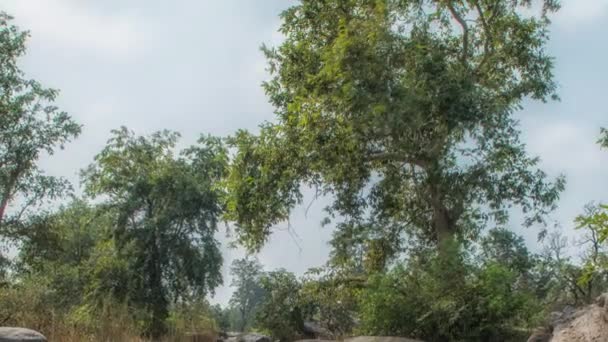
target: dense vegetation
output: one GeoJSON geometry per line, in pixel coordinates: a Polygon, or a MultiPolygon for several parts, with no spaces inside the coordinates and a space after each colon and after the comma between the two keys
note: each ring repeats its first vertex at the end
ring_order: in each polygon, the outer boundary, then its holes
{"type": "MultiPolygon", "coordinates": [[[[357,334],[407,336],[432,341],[522,341],[533,327],[543,324],[552,310],[586,304],[608,288],[608,205],[588,203],[574,223],[580,236],[574,241],[546,228],[546,215],[555,209],[566,179],[551,179],[538,167],[539,159],[526,153],[514,115],[526,98],[545,101],[557,98],[551,57],[545,53],[550,14],[560,9],[557,0],[543,0],[539,16],[525,15],[533,1],[303,0],[282,14],[284,41],[277,47],[264,47],[272,77],[263,87],[276,110],[276,120],[261,125],[258,135],[242,130],[227,138],[202,135],[197,144],[178,150],[179,132],[163,131],[140,137],[125,127],[118,128],[91,164],[80,172],[84,193],[75,193],[68,181],[43,174],[36,161],[78,137],[82,127],[53,104],[58,92],[27,78],[18,66],[29,34],[14,27],[8,14],[0,14],[0,236],[7,247],[0,259],[0,324],[29,326],[56,340],[125,340],[137,336],[154,339],[208,331],[260,331],[284,342],[308,335],[307,323],[314,322],[329,339],[357,334]],[[331,255],[325,266],[298,276],[283,269],[266,271],[253,254],[264,245],[276,224],[288,219],[307,186],[332,199],[324,224],[335,224],[331,255]],[[234,292],[227,307],[211,306],[206,299],[223,281],[221,247],[215,236],[222,221],[234,227],[237,242],[252,254],[231,264],[234,292]],[[515,209],[525,213],[521,226],[538,228],[542,249],[530,251],[509,220],[515,209]]],[[[608,131],[601,129],[598,148],[608,148],[608,131]]]]}

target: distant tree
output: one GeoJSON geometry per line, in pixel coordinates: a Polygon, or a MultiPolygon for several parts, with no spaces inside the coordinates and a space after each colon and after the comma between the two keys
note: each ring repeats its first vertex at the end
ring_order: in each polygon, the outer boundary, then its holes
{"type": "Polygon", "coordinates": [[[266,273],[261,279],[262,288],[265,290],[266,294],[262,303],[256,315],[256,321],[257,327],[267,332],[274,338],[280,341],[291,341],[303,331],[304,315],[302,311],[301,288],[301,284],[294,274],[282,269],[266,273]]]}
{"type": "Polygon", "coordinates": [[[301,298],[302,304],[303,317],[316,323],[320,326],[329,337],[338,338],[345,336],[351,335],[356,324],[359,294],[361,293],[361,289],[366,286],[366,279],[350,272],[330,267],[320,269],[314,268],[309,270],[302,282],[301,298]]]}
{"type": "Polygon", "coordinates": [[[252,324],[255,318],[255,313],[263,299],[265,292],[261,284],[261,278],[264,274],[262,266],[256,258],[245,258],[234,260],[231,267],[231,274],[233,278],[231,285],[235,289],[230,300],[230,305],[236,309],[239,313],[239,319],[238,330],[243,331],[252,324]]]}
{"type": "Polygon", "coordinates": [[[103,201],[102,205],[113,212],[113,240],[120,257],[127,262],[132,277],[122,286],[129,290],[128,299],[147,313],[145,319],[145,332],[155,338],[164,332],[169,302],[195,296],[202,297],[221,283],[220,269],[222,260],[219,245],[215,238],[219,216],[222,212],[221,191],[218,185],[224,174],[227,159],[225,150],[218,139],[202,137],[199,144],[185,150],[178,156],[173,155],[178,133],[164,131],[155,133],[148,137],[138,137],[124,127],[114,132],[107,145],[95,158],[95,162],[83,174],[87,193],[103,201]]]}
{"type": "Polygon", "coordinates": [[[502,228],[490,230],[487,235],[482,238],[481,243],[484,262],[496,263],[504,266],[517,274],[521,274],[530,270],[534,265],[534,261],[533,257],[529,252],[522,237],[509,230],[502,228]]]}
{"type": "Polygon", "coordinates": [[[547,299],[550,305],[557,306],[571,305],[576,306],[588,303],[593,298],[593,289],[588,287],[581,280],[585,274],[584,266],[572,259],[570,247],[573,246],[568,242],[568,238],[558,231],[555,231],[548,235],[542,253],[542,263],[550,277],[546,280],[548,287],[547,299]]]}
{"type": "Polygon", "coordinates": [[[79,135],[81,128],[67,113],[59,111],[53,104],[58,94],[57,90],[45,88],[35,80],[27,79],[17,63],[27,50],[25,44],[29,34],[25,31],[21,31],[11,23],[12,17],[0,11],[0,228],[9,221],[14,223],[20,219],[27,210],[44,199],[57,197],[70,187],[66,180],[44,175],[36,164],[41,154],[52,154],[55,150],[79,135]],[[11,203],[15,204],[12,217],[7,217],[11,203]]]}
{"type": "Polygon", "coordinates": [[[212,317],[213,317],[216,323],[217,327],[221,332],[225,332],[231,330],[231,324],[229,308],[224,309],[221,305],[217,304],[210,307],[212,317]]]}

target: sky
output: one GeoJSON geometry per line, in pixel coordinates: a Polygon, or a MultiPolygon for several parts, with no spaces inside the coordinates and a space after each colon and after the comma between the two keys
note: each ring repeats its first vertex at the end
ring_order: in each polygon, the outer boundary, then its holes
{"type": "MultiPolygon", "coordinates": [[[[85,126],[82,135],[63,150],[40,162],[49,174],[66,177],[78,185],[78,171],[87,166],[110,138],[110,130],[125,125],[140,135],[163,129],[180,131],[183,147],[194,142],[200,134],[228,135],[240,128],[255,130],[260,122],[273,119],[273,110],[259,85],[268,78],[265,61],[260,49],[261,44],[276,45],[281,41],[278,14],[294,2],[286,0],[177,0],[171,1],[149,0],[0,0],[0,8],[15,17],[15,23],[31,33],[27,54],[20,63],[27,75],[47,86],[62,90],[56,104],[85,126]]],[[[525,102],[523,111],[516,113],[529,153],[541,157],[541,167],[551,176],[566,175],[567,185],[557,209],[550,217],[569,235],[573,237],[572,220],[589,201],[608,201],[608,151],[601,151],[596,143],[601,126],[608,127],[607,85],[608,75],[608,0],[562,0],[563,9],[554,16],[548,52],[557,58],[555,73],[561,101],[544,104],[525,102]]],[[[290,220],[291,230],[284,224],[279,226],[258,257],[268,270],[282,267],[298,274],[327,262],[332,227],[321,227],[322,209],[326,200],[315,201],[307,212],[309,197],[303,205],[295,209],[290,220]]],[[[229,268],[231,260],[245,256],[242,250],[223,247],[224,263],[223,272],[225,285],[217,290],[211,302],[226,304],[231,294],[229,268]]],[[[525,237],[531,249],[535,249],[538,229],[523,229],[514,221],[511,227],[525,237]]],[[[217,236],[223,243],[228,240],[223,232],[217,236]]]]}

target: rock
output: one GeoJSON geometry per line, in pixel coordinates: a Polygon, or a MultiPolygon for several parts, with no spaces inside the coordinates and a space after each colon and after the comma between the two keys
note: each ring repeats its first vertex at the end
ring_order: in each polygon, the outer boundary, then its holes
{"type": "Polygon", "coordinates": [[[583,342],[608,341],[608,294],[604,294],[596,299],[594,303],[578,309],[570,306],[565,308],[560,312],[551,313],[551,327],[544,329],[537,329],[534,333],[528,340],[528,342],[583,342]]]}
{"type": "Polygon", "coordinates": [[[30,329],[13,327],[0,327],[0,342],[47,342],[47,339],[43,335],[36,331],[30,329]]]}
{"type": "Polygon", "coordinates": [[[230,337],[225,341],[230,342],[271,342],[271,339],[267,336],[255,333],[245,333],[247,334],[242,334],[235,337],[230,337]]]}
{"type": "Polygon", "coordinates": [[[322,327],[319,323],[310,321],[307,321],[303,323],[303,330],[305,337],[312,339],[329,339],[331,335],[327,330],[322,327]]]}
{"type": "Polygon", "coordinates": [[[603,307],[606,308],[606,304],[608,304],[608,300],[607,302],[608,297],[608,293],[606,293],[601,295],[597,298],[596,298],[595,302],[599,307],[603,307]]]}
{"type": "Polygon", "coordinates": [[[550,342],[552,337],[552,333],[550,328],[540,327],[534,330],[534,331],[527,341],[528,342],[550,342]]]}
{"type": "Polygon", "coordinates": [[[185,340],[189,342],[218,342],[218,338],[215,334],[205,333],[191,332],[185,334],[185,340]]]}
{"type": "Polygon", "coordinates": [[[417,340],[401,337],[376,336],[358,336],[356,337],[348,338],[343,341],[346,342],[422,342],[424,341],[417,340]]]}

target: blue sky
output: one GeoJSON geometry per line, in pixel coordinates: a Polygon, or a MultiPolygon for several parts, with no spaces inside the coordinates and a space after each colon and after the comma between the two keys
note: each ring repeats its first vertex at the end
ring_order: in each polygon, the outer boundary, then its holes
{"type": "MultiPolygon", "coordinates": [[[[0,8],[15,16],[17,25],[32,32],[29,51],[21,64],[29,76],[62,91],[57,104],[84,125],[83,135],[63,151],[41,161],[48,173],[67,177],[78,184],[78,170],[86,166],[104,145],[111,129],[124,125],[143,135],[162,128],[182,132],[184,145],[191,143],[201,134],[227,135],[239,128],[255,129],[260,122],[273,119],[272,111],[259,84],[267,77],[264,59],[259,49],[262,43],[275,44],[281,41],[278,14],[292,2],[285,0],[179,0],[171,1],[149,0],[0,0],[0,8]]],[[[560,85],[561,101],[547,104],[525,103],[525,109],[517,114],[529,153],[540,156],[543,169],[553,176],[565,174],[568,182],[558,210],[551,215],[567,234],[572,235],[572,221],[588,201],[608,201],[608,151],[601,151],[596,144],[600,126],[608,126],[607,87],[608,73],[608,0],[563,0],[563,10],[554,17],[549,52],[556,57],[556,78],[560,85]]],[[[295,210],[290,221],[293,232],[287,231],[285,224],[278,227],[270,242],[258,256],[268,269],[282,267],[300,274],[310,267],[321,265],[326,261],[331,228],[320,228],[322,200],[313,204],[307,215],[303,206],[295,210]]],[[[224,248],[226,285],[230,283],[227,267],[232,260],[243,255],[243,251],[224,248]]],[[[525,236],[531,248],[535,248],[537,229],[521,230],[514,219],[513,229],[525,236]]],[[[226,303],[232,291],[227,285],[218,289],[213,302],[226,303]]]]}

